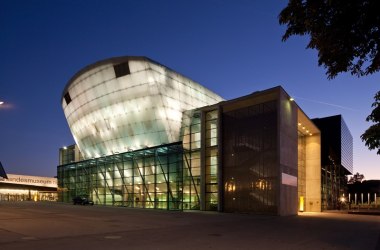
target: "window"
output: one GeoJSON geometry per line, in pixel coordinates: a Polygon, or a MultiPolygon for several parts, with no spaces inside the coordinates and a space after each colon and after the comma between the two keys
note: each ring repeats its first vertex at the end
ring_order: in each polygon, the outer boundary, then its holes
{"type": "Polygon", "coordinates": [[[67,106],[72,100],[69,93],[70,92],[67,92],[64,96],[64,98],[66,102],[67,106]]]}
{"type": "Polygon", "coordinates": [[[129,67],[128,62],[126,62],[116,65],[114,65],[114,69],[116,78],[124,76],[130,74],[130,70],[129,67]]]}

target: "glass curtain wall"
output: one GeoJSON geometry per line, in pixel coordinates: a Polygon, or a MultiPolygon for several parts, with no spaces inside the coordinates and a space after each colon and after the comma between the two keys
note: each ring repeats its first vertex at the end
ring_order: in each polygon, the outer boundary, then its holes
{"type": "Polygon", "coordinates": [[[185,162],[189,167],[185,169],[184,178],[184,207],[191,209],[201,209],[200,202],[200,197],[204,197],[204,210],[216,211],[218,206],[218,184],[217,177],[218,155],[218,110],[205,111],[195,110],[190,111],[184,112],[182,131],[185,162]]]}
{"type": "Polygon", "coordinates": [[[200,111],[186,111],[183,115],[182,136],[183,140],[184,156],[184,163],[187,167],[184,168],[183,191],[183,209],[191,209],[200,210],[200,197],[201,175],[201,155],[200,151],[201,145],[201,116],[200,111]]]}
{"type": "Polygon", "coordinates": [[[205,183],[206,187],[205,191],[205,209],[208,210],[216,211],[218,207],[218,180],[217,176],[218,160],[218,137],[217,139],[218,131],[218,110],[214,110],[205,113],[205,183]]]}
{"type": "Polygon", "coordinates": [[[277,155],[277,101],[271,101],[255,105],[237,109],[223,113],[223,163],[224,201],[224,211],[252,212],[266,214],[277,214],[276,193],[278,180],[277,155]]]}
{"type": "Polygon", "coordinates": [[[197,183],[190,173],[188,160],[196,162],[196,155],[192,156],[185,161],[181,142],[153,148],[135,151],[64,165],[58,167],[58,182],[60,188],[59,199],[64,202],[71,202],[74,197],[79,196],[87,197],[93,200],[95,204],[158,209],[176,210],[189,209],[193,207],[199,206],[199,199],[196,191],[192,197],[193,190],[197,190],[194,184],[197,183]]]}
{"type": "Polygon", "coordinates": [[[61,148],[60,151],[60,164],[62,165],[70,163],[75,161],[75,147],[74,145],[66,148],[61,148]]]}
{"type": "Polygon", "coordinates": [[[338,162],[337,157],[336,157],[332,151],[328,157],[328,161],[326,165],[322,166],[321,176],[322,184],[322,210],[337,209],[338,205],[340,196],[340,188],[344,182],[345,178],[344,172],[341,170],[344,169],[335,162],[338,162]]]}

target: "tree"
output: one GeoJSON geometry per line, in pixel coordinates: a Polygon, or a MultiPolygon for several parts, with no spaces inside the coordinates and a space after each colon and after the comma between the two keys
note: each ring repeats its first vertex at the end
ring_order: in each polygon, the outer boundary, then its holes
{"type": "Polygon", "coordinates": [[[348,184],[353,184],[357,182],[361,182],[360,183],[365,179],[364,175],[357,172],[357,173],[350,177],[349,181],[348,179],[348,184]]]}
{"type": "Polygon", "coordinates": [[[327,69],[326,73],[329,79],[334,78],[338,73],[345,72],[351,72],[351,75],[362,76],[374,73],[380,70],[380,17],[379,13],[380,7],[380,1],[376,0],[290,0],[287,7],[282,10],[279,16],[279,23],[287,25],[287,29],[281,40],[286,41],[290,36],[297,35],[310,35],[310,40],[307,46],[309,48],[318,50],[318,62],[319,66],[323,66],[327,69]]]}
{"type": "Polygon", "coordinates": [[[375,96],[375,101],[372,105],[373,109],[374,108],[372,112],[366,119],[367,122],[373,122],[374,124],[369,127],[361,136],[362,141],[365,141],[365,145],[371,150],[373,150],[377,149],[377,154],[379,154],[380,156],[380,90],[375,96]]]}
{"type": "MultiPolygon", "coordinates": [[[[309,49],[316,49],[318,52],[318,65],[325,68],[328,79],[332,79],[342,72],[349,72],[353,75],[359,77],[371,74],[380,71],[380,0],[290,0],[288,4],[281,12],[279,16],[279,23],[288,26],[282,38],[283,42],[293,35],[310,35],[310,40],[306,48],[309,49]]],[[[366,120],[375,123],[361,135],[361,139],[370,150],[378,149],[377,154],[380,154],[380,90],[375,96],[375,101],[372,106],[374,109],[366,120]]]]}

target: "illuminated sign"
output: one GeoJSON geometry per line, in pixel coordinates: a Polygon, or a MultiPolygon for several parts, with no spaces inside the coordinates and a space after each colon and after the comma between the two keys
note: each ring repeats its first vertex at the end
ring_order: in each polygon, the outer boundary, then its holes
{"type": "Polygon", "coordinates": [[[0,183],[2,182],[10,184],[28,185],[33,186],[37,186],[48,187],[57,188],[57,178],[45,177],[35,176],[17,175],[11,174],[7,174],[8,178],[9,179],[0,178],[0,183]]]}

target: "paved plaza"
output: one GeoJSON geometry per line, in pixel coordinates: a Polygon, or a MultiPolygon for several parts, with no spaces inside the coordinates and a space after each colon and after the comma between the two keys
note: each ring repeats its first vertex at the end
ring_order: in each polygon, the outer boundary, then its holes
{"type": "Polygon", "coordinates": [[[204,212],[178,212],[132,209],[117,207],[91,206],[75,206],[70,204],[41,202],[0,202],[0,249],[4,250],[13,249],[87,249],[197,249],[367,249],[380,249],[380,216],[366,215],[357,215],[338,213],[305,213],[299,216],[284,217],[204,212]]]}

